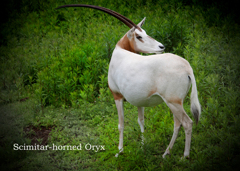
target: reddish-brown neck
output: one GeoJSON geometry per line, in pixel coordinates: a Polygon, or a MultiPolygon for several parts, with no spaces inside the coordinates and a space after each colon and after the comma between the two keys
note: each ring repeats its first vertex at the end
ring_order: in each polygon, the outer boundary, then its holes
{"type": "Polygon", "coordinates": [[[133,40],[134,42],[133,37],[130,41],[127,36],[126,34],[117,44],[117,45],[123,49],[124,49],[131,52],[136,53],[135,48],[134,50],[134,45],[133,40]]]}

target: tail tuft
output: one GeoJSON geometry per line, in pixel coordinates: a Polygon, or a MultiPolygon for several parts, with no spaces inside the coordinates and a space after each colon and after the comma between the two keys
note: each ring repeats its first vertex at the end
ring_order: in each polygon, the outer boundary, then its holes
{"type": "Polygon", "coordinates": [[[200,118],[201,112],[201,107],[198,99],[198,95],[197,90],[195,78],[193,74],[192,75],[188,77],[191,79],[192,85],[191,100],[191,111],[196,122],[197,125],[198,123],[200,118]]]}
{"type": "Polygon", "coordinates": [[[196,122],[196,126],[197,125],[200,118],[200,114],[198,109],[197,108],[193,103],[191,106],[191,111],[196,122]]]}

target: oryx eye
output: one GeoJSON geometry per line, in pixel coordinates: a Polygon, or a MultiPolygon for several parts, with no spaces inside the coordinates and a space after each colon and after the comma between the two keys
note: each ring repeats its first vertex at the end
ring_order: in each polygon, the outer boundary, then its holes
{"type": "Polygon", "coordinates": [[[142,37],[138,35],[138,36],[135,37],[138,39],[142,39],[142,37]]]}

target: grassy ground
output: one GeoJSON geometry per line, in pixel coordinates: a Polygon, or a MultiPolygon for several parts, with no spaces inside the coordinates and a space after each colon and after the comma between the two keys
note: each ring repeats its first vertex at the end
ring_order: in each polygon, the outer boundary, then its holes
{"type": "MultiPolygon", "coordinates": [[[[141,134],[137,119],[137,108],[125,101],[124,153],[116,158],[119,134],[117,126],[118,122],[117,112],[113,99],[107,85],[107,70],[112,51],[116,43],[128,30],[123,24],[104,14],[90,10],[70,9],[56,12],[55,8],[60,5],[74,3],[70,1],[37,1],[31,4],[21,1],[23,6],[16,17],[9,17],[9,22],[5,22],[1,31],[0,76],[1,81],[0,102],[0,170],[147,170],[239,170],[238,163],[240,159],[240,139],[239,135],[240,127],[239,104],[240,80],[240,44],[239,25],[234,21],[234,17],[228,15],[224,16],[220,11],[213,7],[204,9],[198,6],[189,5],[185,6],[175,1],[165,2],[137,1],[133,3],[103,0],[96,2],[84,2],[113,9],[130,18],[137,23],[146,15],[147,19],[143,27],[147,33],[165,45],[167,52],[175,53],[187,59],[193,68],[197,83],[199,99],[202,107],[202,114],[199,124],[193,126],[190,159],[180,160],[183,155],[185,135],[182,128],[170,155],[165,160],[161,157],[170,141],[173,131],[173,116],[166,104],[145,109],[145,145],[141,147],[141,134]],[[21,145],[57,146],[58,150],[51,149],[45,150],[13,150],[21,145]],[[68,146],[81,146],[81,150],[62,149],[68,146]]],[[[189,93],[185,100],[184,107],[191,118],[190,109],[189,93]]]]}
{"type": "MultiPolygon", "coordinates": [[[[117,158],[113,156],[117,153],[118,137],[118,133],[117,126],[118,118],[114,104],[100,102],[93,104],[84,104],[78,109],[73,108],[65,109],[48,107],[43,114],[39,113],[36,115],[36,108],[32,98],[27,101],[23,102],[17,102],[7,105],[1,106],[1,143],[0,151],[3,170],[80,170],[84,169],[93,170],[190,170],[218,170],[233,169],[237,170],[239,158],[239,119],[236,119],[235,123],[229,124],[228,128],[224,127],[220,129],[213,125],[207,125],[207,121],[202,120],[198,126],[194,125],[192,138],[191,155],[190,159],[186,160],[181,160],[184,148],[184,132],[182,128],[172,151],[172,155],[163,160],[162,156],[171,138],[173,127],[173,119],[170,111],[165,104],[152,108],[146,108],[145,123],[146,130],[144,134],[146,140],[145,145],[141,149],[141,135],[139,126],[137,122],[137,108],[125,102],[124,153],[117,158]],[[49,149],[45,151],[13,151],[13,144],[25,145],[30,145],[34,138],[37,138],[36,144],[42,144],[43,138],[38,138],[36,133],[45,127],[51,129],[46,145],[53,146],[58,146],[58,150],[49,149]],[[66,145],[77,146],[81,144],[81,150],[63,150],[62,146],[66,145]],[[27,132],[24,128],[30,125],[36,127],[38,131],[27,132]],[[104,149],[98,148],[92,149],[94,145],[101,145],[104,149]],[[85,116],[88,112],[88,117],[85,116]]],[[[186,108],[189,114],[189,105],[186,108]]]]}

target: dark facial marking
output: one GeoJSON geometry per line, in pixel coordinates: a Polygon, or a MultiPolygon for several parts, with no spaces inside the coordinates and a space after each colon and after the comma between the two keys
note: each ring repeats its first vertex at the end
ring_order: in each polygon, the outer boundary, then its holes
{"type": "Polygon", "coordinates": [[[143,41],[141,36],[137,34],[136,33],[136,38],[143,43],[145,41],[143,41]]]}

